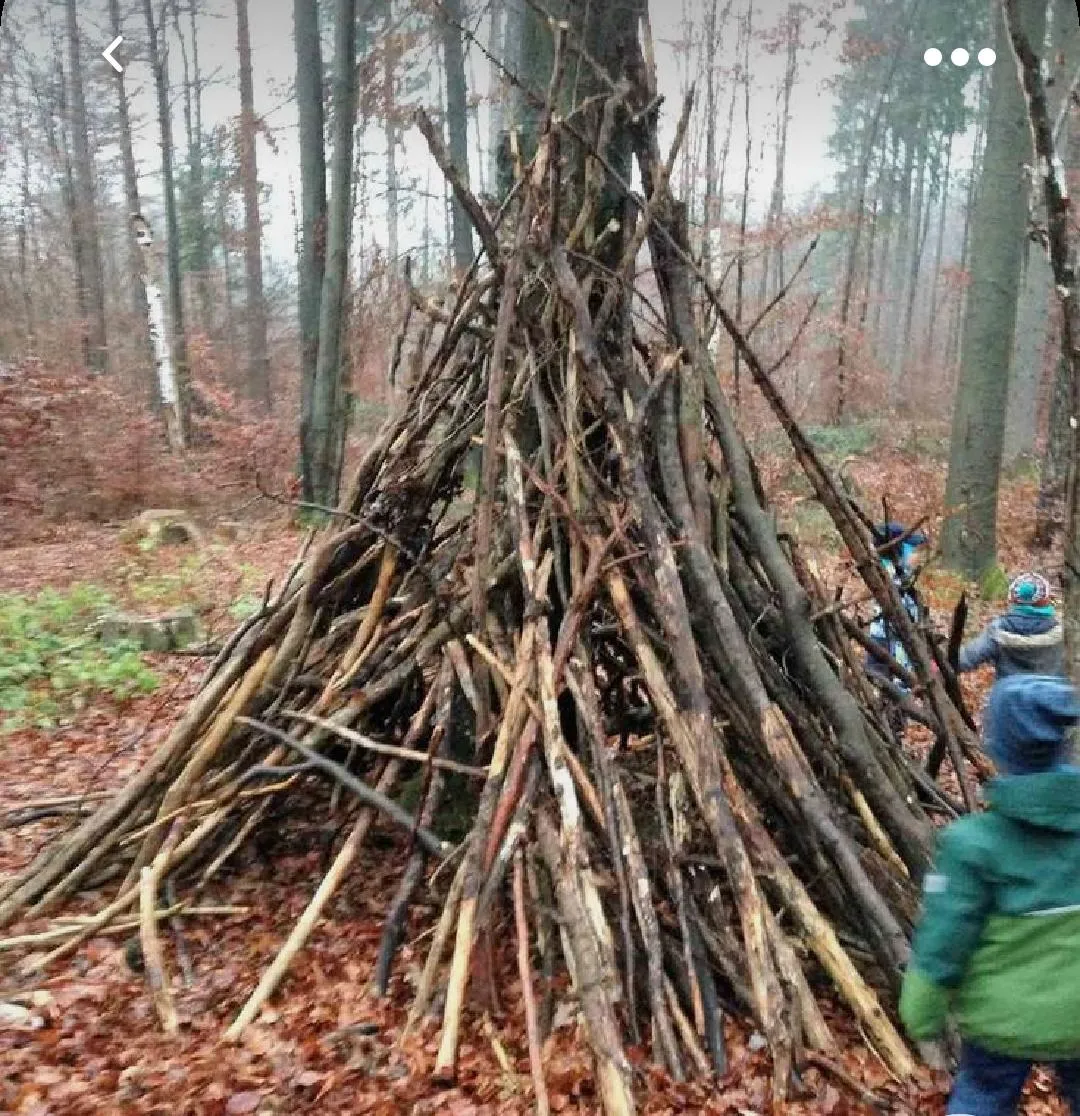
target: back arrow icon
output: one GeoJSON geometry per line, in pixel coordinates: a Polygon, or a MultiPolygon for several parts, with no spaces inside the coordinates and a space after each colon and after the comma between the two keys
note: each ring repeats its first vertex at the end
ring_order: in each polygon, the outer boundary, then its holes
{"type": "Polygon", "coordinates": [[[123,68],[112,55],[123,41],[123,36],[119,35],[106,47],[102,54],[106,61],[119,73],[123,73],[123,68]]]}

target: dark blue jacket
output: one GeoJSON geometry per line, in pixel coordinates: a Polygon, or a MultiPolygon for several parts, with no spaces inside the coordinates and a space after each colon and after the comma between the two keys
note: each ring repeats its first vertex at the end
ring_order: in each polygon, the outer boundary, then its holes
{"type": "Polygon", "coordinates": [[[1048,675],[1060,675],[1063,671],[1063,629],[1055,616],[1034,616],[1026,614],[1014,608],[990,623],[979,636],[963,646],[959,652],[958,667],[960,672],[971,671],[986,663],[993,663],[998,678],[1021,673],[1048,675]]]}

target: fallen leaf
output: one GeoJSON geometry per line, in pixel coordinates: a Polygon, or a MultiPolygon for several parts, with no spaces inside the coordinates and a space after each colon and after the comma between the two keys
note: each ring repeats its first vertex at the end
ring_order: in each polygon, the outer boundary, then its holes
{"type": "Polygon", "coordinates": [[[226,1112],[231,1116],[241,1116],[255,1112],[263,1099],[261,1092],[250,1091],[234,1093],[229,1099],[226,1106],[226,1112]]]}

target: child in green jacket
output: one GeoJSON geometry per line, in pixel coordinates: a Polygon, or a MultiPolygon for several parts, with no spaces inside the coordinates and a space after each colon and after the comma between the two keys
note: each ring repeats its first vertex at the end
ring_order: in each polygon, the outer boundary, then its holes
{"type": "Polygon", "coordinates": [[[1080,1116],[1080,769],[1068,766],[1067,729],[1080,721],[1080,696],[1064,678],[1019,674],[999,680],[991,691],[984,728],[987,750],[1001,774],[987,786],[989,811],[959,819],[940,833],[935,867],[924,881],[924,907],[902,993],[900,1012],[909,1034],[919,1042],[941,1038],[950,1012],[956,1017],[963,1041],[960,1064],[947,1111],[954,1116],[1005,1116],[1014,1112],[1033,1063],[1052,1064],[1072,1112],[1080,1116]]]}

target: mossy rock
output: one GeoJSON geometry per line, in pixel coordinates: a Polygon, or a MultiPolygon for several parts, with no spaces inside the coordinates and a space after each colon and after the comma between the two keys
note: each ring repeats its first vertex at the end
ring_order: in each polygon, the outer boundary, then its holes
{"type": "Polygon", "coordinates": [[[875,448],[878,440],[878,430],[873,423],[853,423],[836,426],[807,427],[805,433],[818,451],[827,457],[844,458],[866,454],[875,448]]]}
{"type": "Polygon", "coordinates": [[[191,610],[179,610],[158,616],[148,617],[122,613],[116,613],[104,616],[98,622],[96,630],[102,642],[108,644],[134,644],[144,651],[165,652],[179,650],[194,643],[198,637],[198,620],[191,610]]]}
{"type": "Polygon", "coordinates": [[[196,545],[201,547],[205,542],[202,533],[185,511],[171,509],[151,509],[143,512],[123,528],[121,535],[122,541],[137,543],[141,549],[153,549],[159,546],[196,545]]]}

